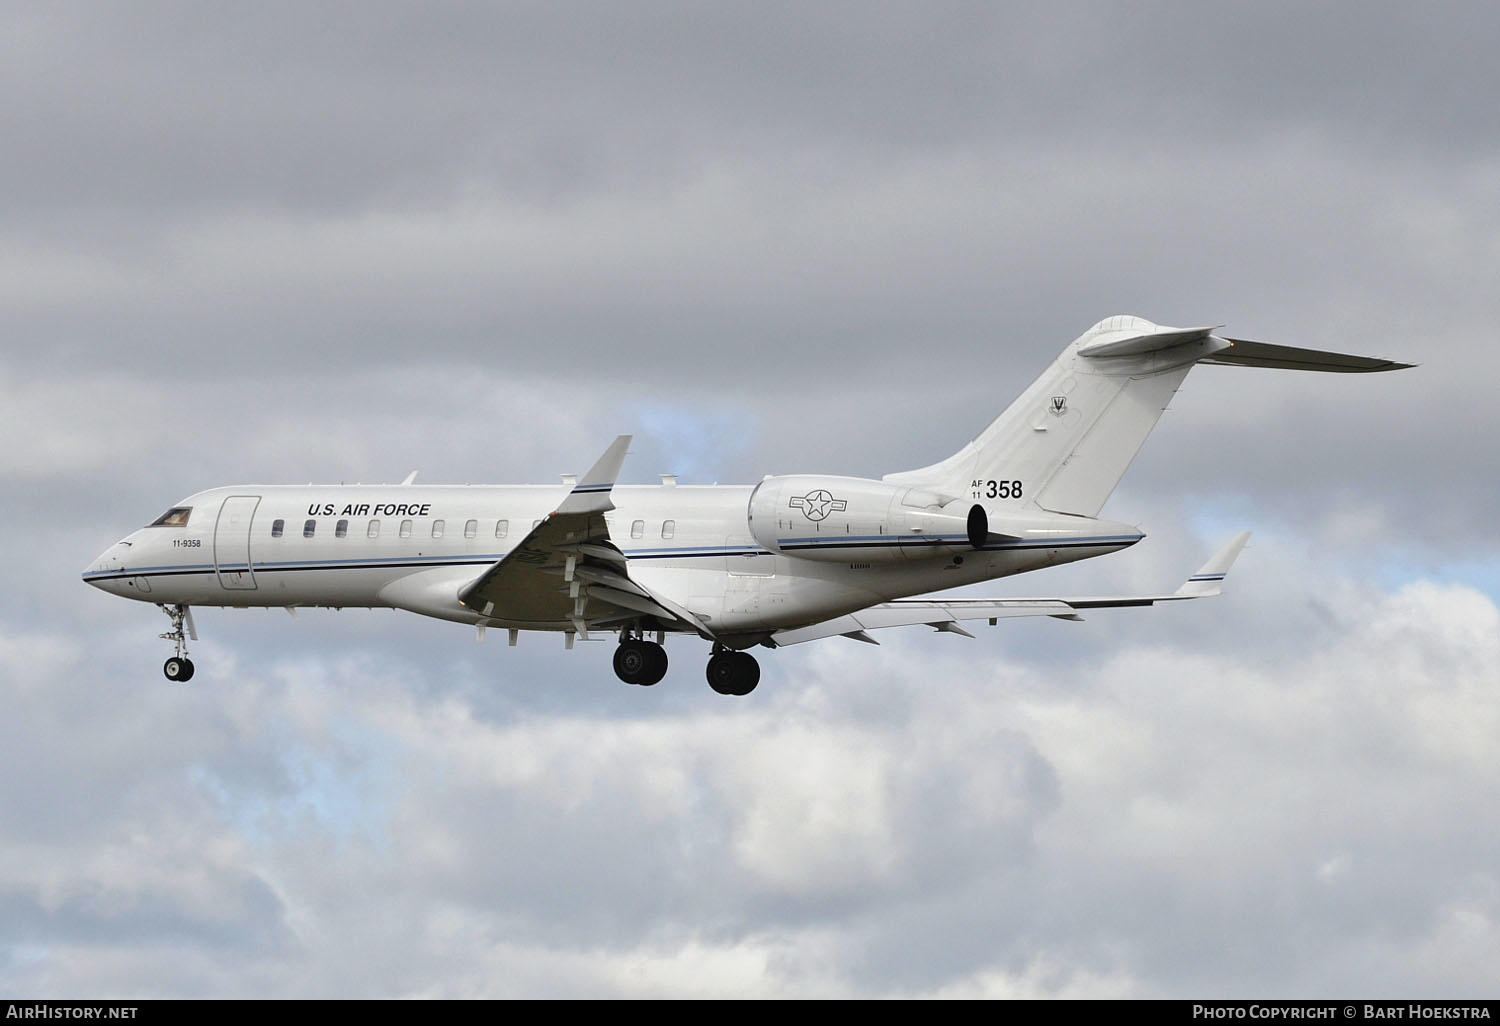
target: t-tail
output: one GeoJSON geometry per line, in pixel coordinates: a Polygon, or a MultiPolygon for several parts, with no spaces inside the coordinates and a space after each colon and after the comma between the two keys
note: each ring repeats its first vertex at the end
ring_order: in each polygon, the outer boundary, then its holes
{"type": "Polygon", "coordinates": [[[1133,316],[1115,316],[1099,322],[1067,347],[1046,372],[976,438],[954,455],[928,467],[886,475],[883,480],[980,500],[990,509],[1032,509],[1090,517],[1097,515],[1193,365],[1201,363],[1337,372],[1375,372],[1413,366],[1386,360],[1224,338],[1211,327],[1183,329],[1161,326],[1133,316]]]}

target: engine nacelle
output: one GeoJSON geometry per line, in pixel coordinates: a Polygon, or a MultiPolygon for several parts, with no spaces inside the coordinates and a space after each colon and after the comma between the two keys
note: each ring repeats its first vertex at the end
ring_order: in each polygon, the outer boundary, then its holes
{"type": "Polygon", "coordinates": [[[981,547],[988,535],[988,518],[982,506],[922,489],[867,479],[814,475],[767,477],[753,490],[747,509],[750,533],[767,550],[788,556],[819,561],[880,563],[951,556],[981,547]]]}

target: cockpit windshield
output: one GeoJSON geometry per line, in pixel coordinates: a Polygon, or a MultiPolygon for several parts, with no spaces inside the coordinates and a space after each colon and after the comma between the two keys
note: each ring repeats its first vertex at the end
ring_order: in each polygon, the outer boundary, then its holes
{"type": "Polygon", "coordinates": [[[170,526],[179,527],[187,524],[191,511],[191,507],[175,507],[168,510],[148,526],[170,526]]]}

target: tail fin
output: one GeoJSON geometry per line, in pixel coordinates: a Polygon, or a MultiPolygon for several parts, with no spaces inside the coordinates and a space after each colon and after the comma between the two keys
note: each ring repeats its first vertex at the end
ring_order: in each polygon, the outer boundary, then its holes
{"type": "Polygon", "coordinates": [[[975,439],[950,458],[924,468],[886,475],[885,480],[978,499],[999,508],[1035,508],[1059,513],[1096,517],[1189,371],[1198,362],[1335,371],[1395,370],[1410,365],[1303,349],[1229,340],[1213,334],[1215,327],[1182,329],[1160,326],[1137,317],[1117,316],[1101,321],[1075,340],[1031,386],[975,439]]]}

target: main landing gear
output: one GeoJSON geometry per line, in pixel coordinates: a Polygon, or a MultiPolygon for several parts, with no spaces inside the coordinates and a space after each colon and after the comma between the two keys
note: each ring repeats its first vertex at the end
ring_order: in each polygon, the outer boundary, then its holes
{"type": "Polygon", "coordinates": [[[164,662],[163,671],[167,679],[176,682],[185,682],[191,679],[194,673],[194,665],[187,655],[187,637],[197,638],[189,607],[181,604],[172,606],[158,605],[172,620],[172,630],[159,636],[175,643],[176,655],[164,662]]]}
{"type": "MultiPolygon", "coordinates": [[[[658,683],[665,675],[668,665],[667,655],[662,645],[627,631],[623,633],[613,659],[613,667],[618,678],[628,684],[648,686],[658,683]]],[[[747,695],[754,690],[760,680],[760,669],[756,660],[747,653],[728,649],[716,643],[706,669],[709,686],[719,694],[740,696],[747,695]]]]}
{"type": "Polygon", "coordinates": [[[663,645],[640,638],[623,637],[617,649],[613,661],[614,671],[624,683],[645,686],[654,685],[662,679],[668,667],[668,658],[663,645]]]}
{"type": "Polygon", "coordinates": [[[716,646],[707,666],[706,675],[710,687],[719,694],[742,696],[747,695],[755,689],[760,677],[760,669],[756,660],[746,652],[726,650],[716,646]]]}

